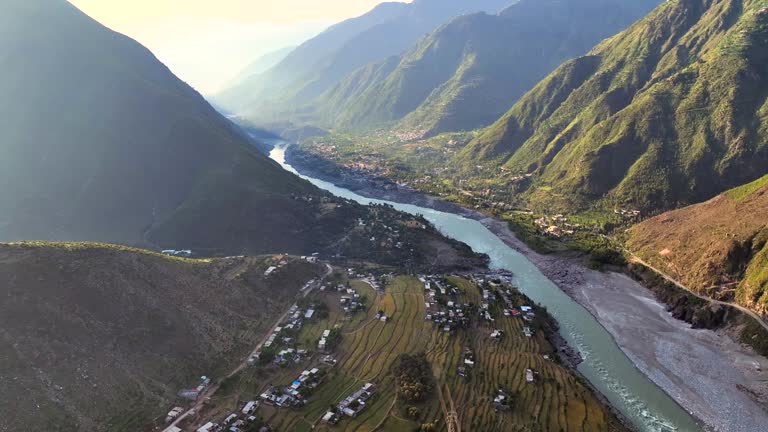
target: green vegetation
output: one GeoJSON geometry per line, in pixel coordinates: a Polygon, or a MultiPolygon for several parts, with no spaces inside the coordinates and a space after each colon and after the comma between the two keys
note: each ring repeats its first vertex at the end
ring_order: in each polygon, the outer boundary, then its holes
{"type": "Polygon", "coordinates": [[[327,125],[338,128],[367,128],[398,122],[394,129],[418,136],[430,136],[448,131],[470,130],[490,124],[505,112],[512,103],[564,60],[583,54],[596,43],[622,29],[659,3],[655,0],[625,2],[613,0],[591,0],[577,2],[547,1],[520,1],[498,15],[474,14],[461,16],[442,26],[421,40],[405,53],[359,69],[326,93],[313,105],[318,115],[327,125]]]}
{"type": "MultiPolygon", "coordinates": [[[[550,329],[545,311],[537,307],[535,322],[528,323],[519,318],[503,316],[497,304],[492,308],[498,328],[504,330],[504,338],[498,342],[489,337],[490,330],[486,324],[475,323],[451,336],[426,319],[424,288],[417,278],[400,276],[391,280],[385,291],[372,297],[364,320],[350,319],[333,306],[327,321],[311,324],[302,331],[314,334],[317,330],[339,325],[344,338],[332,354],[338,361],[305,406],[295,409],[282,409],[262,404],[258,413],[273,427],[282,430],[353,431],[388,431],[441,430],[444,426],[443,414],[436,392],[439,387],[444,394],[448,387],[460,412],[463,430],[508,431],[510,425],[541,431],[620,431],[624,429],[573,372],[554,361],[555,349],[547,340],[550,329]],[[319,421],[325,412],[368,381],[375,384],[375,395],[356,418],[342,417],[338,424],[332,426],[319,421]],[[490,395],[500,388],[508,389],[516,400],[509,412],[495,412],[490,395]],[[463,350],[470,347],[474,352],[477,363],[469,378],[458,377],[457,369],[463,362],[463,350]],[[534,368],[539,374],[536,383],[525,383],[525,368],[534,368]],[[535,334],[530,338],[523,335],[523,326],[532,326],[535,334]],[[386,323],[375,318],[380,309],[390,317],[386,323]]],[[[316,360],[285,369],[273,367],[245,369],[239,378],[240,387],[231,393],[216,395],[201,418],[216,418],[234,410],[244,401],[253,399],[270,384],[287,385],[303,370],[316,364],[316,360]]],[[[478,304],[482,302],[480,291],[472,281],[458,277],[448,277],[445,282],[460,289],[461,293],[454,301],[478,304]]],[[[337,304],[340,294],[327,291],[324,295],[329,305],[337,304]]],[[[517,304],[532,304],[524,295],[514,292],[513,299],[517,304]]],[[[354,287],[361,281],[350,281],[354,287]]]]}
{"type": "Polygon", "coordinates": [[[768,175],[767,175],[755,181],[740,187],[738,187],[727,192],[726,195],[730,198],[737,201],[742,201],[753,196],[754,193],[768,186],[768,175]]]}
{"type": "MultiPolygon", "coordinates": [[[[409,403],[422,402],[434,391],[432,370],[428,360],[424,353],[420,353],[415,355],[405,354],[401,354],[395,362],[392,369],[392,373],[395,377],[397,388],[397,394],[399,398],[409,403]]],[[[409,417],[418,418],[420,413],[414,406],[408,410],[409,417]]]]}
{"type": "MultiPolygon", "coordinates": [[[[264,123],[276,122],[281,123],[287,122],[302,123],[313,115],[309,103],[357,69],[402,53],[427,33],[454,17],[470,12],[487,11],[495,13],[509,4],[510,0],[473,0],[470,5],[466,1],[421,0],[412,4],[401,4],[397,2],[385,2],[364,15],[337,24],[295,49],[281,62],[263,74],[256,75],[214,97],[217,103],[231,111],[245,115],[249,119],[264,123]]],[[[357,75],[357,79],[364,80],[377,72],[370,71],[357,75]]],[[[347,91],[356,91],[361,85],[353,81],[347,91]]]]}
{"type": "Polygon", "coordinates": [[[566,63],[520,100],[504,117],[478,137],[454,160],[468,169],[478,163],[498,164],[513,173],[534,175],[525,200],[567,210],[581,210],[597,202],[646,210],[666,209],[707,199],[724,190],[764,176],[768,160],[768,139],[763,105],[768,88],[760,77],[768,72],[766,53],[762,48],[768,39],[768,14],[765,1],[672,0],[663,4],[647,17],[593,49],[587,56],[566,63]]]}

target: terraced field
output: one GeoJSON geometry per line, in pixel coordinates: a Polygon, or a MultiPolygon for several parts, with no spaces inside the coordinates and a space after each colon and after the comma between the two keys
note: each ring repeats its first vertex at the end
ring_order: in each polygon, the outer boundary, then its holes
{"type": "MultiPolygon", "coordinates": [[[[474,316],[471,328],[452,334],[445,333],[426,320],[424,288],[417,278],[399,277],[392,280],[383,294],[358,280],[352,285],[368,299],[367,310],[347,318],[338,307],[338,293],[324,293],[321,298],[331,306],[329,318],[304,327],[298,339],[307,349],[312,349],[322,330],[341,324],[343,339],[334,354],[338,362],[302,409],[280,409],[263,405],[257,412],[278,431],[388,432],[416,430],[422,423],[435,422],[438,430],[446,430],[443,410],[436,392],[426,401],[415,406],[420,412],[412,419],[407,414],[409,405],[396,399],[396,386],[389,369],[400,354],[426,352],[438,384],[446,397],[452,397],[464,431],[616,431],[624,429],[573,372],[544,357],[555,352],[542,331],[537,331],[530,339],[522,334],[524,322],[521,318],[503,316],[500,305],[490,305],[496,321],[493,328],[504,330],[505,336],[498,342],[489,337],[492,327],[481,323],[474,316]],[[339,402],[366,382],[376,384],[376,394],[356,419],[345,417],[336,425],[327,425],[320,420],[330,406],[339,402]],[[509,412],[496,412],[492,400],[500,386],[513,396],[514,402],[509,412]],[[467,378],[459,377],[456,369],[463,361],[463,353],[466,348],[474,350],[476,365],[467,378]],[[526,383],[525,371],[528,367],[539,372],[535,383],[526,383]],[[391,318],[386,323],[375,319],[381,309],[391,318]]],[[[236,377],[230,391],[219,394],[214,402],[223,415],[246,400],[253,399],[270,384],[287,385],[309,364],[283,369],[249,369],[236,377]]],[[[477,286],[465,279],[450,278],[449,282],[461,289],[457,302],[479,304],[483,301],[477,286]]],[[[311,362],[317,365],[319,354],[311,362]]]]}

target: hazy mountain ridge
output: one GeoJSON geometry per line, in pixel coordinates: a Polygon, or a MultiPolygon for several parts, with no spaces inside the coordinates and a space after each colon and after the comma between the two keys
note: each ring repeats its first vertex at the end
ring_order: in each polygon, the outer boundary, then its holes
{"type": "Polygon", "coordinates": [[[226,90],[213,99],[229,110],[256,120],[282,120],[303,116],[306,104],[340,81],[348,74],[369,63],[379,61],[408,49],[417,40],[451,18],[462,14],[480,11],[497,12],[512,3],[512,0],[481,0],[477,1],[457,0],[417,0],[411,3],[384,3],[365,15],[335,25],[317,37],[302,44],[282,62],[267,72],[239,86],[226,90]],[[253,105],[258,100],[270,101],[270,106],[253,105]]]}
{"type": "Polygon", "coordinates": [[[333,126],[351,128],[376,126],[385,123],[403,120],[396,128],[421,130],[428,135],[449,131],[468,130],[488,125],[504,113],[512,103],[565,60],[585,53],[599,41],[623,29],[658,4],[656,0],[632,2],[609,0],[534,1],[524,0],[507,8],[498,15],[475,14],[459,17],[432,32],[399,58],[397,67],[390,69],[395,60],[389,59],[375,66],[369,65],[355,72],[320,98],[316,105],[317,115],[333,126]],[[371,69],[390,70],[366,81],[371,69]]]}
{"type": "Polygon", "coordinates": [[[526,95],[504,116],[467,147],[457,159],[460,164],[498,163],[515,172],[536,174],[534,182],[528,193],[531,200],[563,208],[581,208],[595,201],[606,200],[647,210],[671,208],[707,199],[728,188],[749,182],[765,174],[768,159],[766,106],[768,63],[763,47],[768,40],[768,14],[765,1],[715,0],[678,0],[666,2],[640,22],[597,46],[589,55],[566,63],[526,95]]]}

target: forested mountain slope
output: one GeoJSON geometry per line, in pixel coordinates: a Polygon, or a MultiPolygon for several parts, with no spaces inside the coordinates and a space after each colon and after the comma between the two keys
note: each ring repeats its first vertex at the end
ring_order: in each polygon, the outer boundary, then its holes
{"type": "Polygon", "coordinates": [[[514,0],[416,0],[410,3],[383,3],[365,15],[339,23],[300,46],[275,67],[215,96],[216,103],[247,118],[258,120],[290,120],[302,115],[301,107],[340,81],[348,74],[369,63],[380,61],[407,49],[420,38],[450,19],[459,15],[481,11],[495,13],[511,4],[514,0]]]}
{"type": "Polygon", "coordinates": [[[567,209],[582,208],[596,201],[637,207],[642,210],[668,209],[708,199],[723,191],[762,177],[768,169],[768,32],[768,2],[761,0],[675,0],[666,2],[632,27],[598,45],[588,55],[565,63],[520,100],[503,117],[467,146],[455,161],[468,167],[480,163],[498,164],[514,172],[535,174],[528,194],[529,200],[567,209]]]}
{"type": "Polygon", "coordinates": [[[522,0],[496,15],[475,14],[459,17],[440,27],[403,54],[359,69],[321,97],[316,105],[317,115],[332,126],[349,128],[368,127],[404,119],[397,127],[403,129],[421,130],[425,136],[447,131],[466,130],[486,126],[496,120],[520,97],[565,60],[584,54],[598,42],[624,29],[659,4],[658,0],[627,1],[623,0],[522,0]]]}

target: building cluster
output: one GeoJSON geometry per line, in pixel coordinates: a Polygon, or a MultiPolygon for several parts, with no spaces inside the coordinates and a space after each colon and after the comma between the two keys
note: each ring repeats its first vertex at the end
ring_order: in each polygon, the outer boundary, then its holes
{"type": "Polygon", "coordinates": [[[303,405],[306,401],[306,395],[312,390],[319,386],[326,374],[320,369],[314,368],[312,369],[303,371],[289,386],[281,387],[273,386],[260,395],[260,399],[263,403],[276,406],[281,408],[288,407],[298,407],[303,405]]]}
{"type": "MultiPolygon", "coordinates": [[[[306,320],[312,319],[316,311],[312,307],[302,308],[295,304],[290,308],[286,317],[278,326],[274,328],[261,348],[266,349],[274,349],[294,342],[293,334],[302,328],[306,320]]],[[[279,365],[287,364],[289,361],[300,362],[307,353],[306,350],[285,349],[277,353],[275,357],[275,362],[279,365]]],[[[248,360],[249,365],[256,364],[263,352],[260,351],[253,354],[248,360]]]]}
{"type": "MultiPolygon", "coordinates": [[[[259,420],[254,414],[259,405],[259,401],[247,401],[239,413],[235,412],[230,414],[220,423],[209,421],[195,431],[199,432],[242,432],[259,420]]],[[[263,426],[258,430],[261,432],[270,432],[269,427],[263,426]]],[[[165,432],[170,432],[166,430],[165,432]]]]}
{"type": "Polygon", "coordinates": [[[356,417],[367,408],[367,402],[375,395],[375,386],[371,383],[366,383],[363,386],[341,401],[335,409],[330,410],[323,416],[322,420],[327,423],[334,424],[338,422],[342,416],[352,417],[352,418],[356,417]]]}
{"type": "Polygon", "coordinates": [[[625,209],[621,208],[623,209],[614,209],[614,213],[622,216],[626,218],[632,218],[639,217],[641,213],[639,210],[625,209]]]}
{"type": "Polygon", "coordinates": [[[544,216],[534,221],[535,224],[546,234],[555,237],[561,237],[565,235],[571,235],[575,233],[575,228],[579,228],[580,225],[568,224],[568,219],[561,214],[553,216],[544,216]]]}
{"type": "Polygon", "coordinates": [[[349,314],[353,314],[365,308],[365,304],[356,289],[344,287],[340,285],[339,290],[344,293],[340,299],[340,303],[342,308],[345,313],[349,314]]]}
{"type": "Polygon", "coordinates": [[[193,254],[192,250],[180,250],[166,249],[168,250],[163,250],[162,253],[163,254],[170,256],[179,257],[191,257],[193,254]]]}
{"type": "Polygon", "coordinates": [[[469,348],[465,348],[462,354],[462,361],[458,367],[457,370],[458,375],[466,378],[474,367],[475,365],[475,359],[474,352],[469,348]]]}
{"type": "Polygon", "coordinates": [[[203,391],[209,386],[211,382],[210,378],[206,376],[201,376],[199,384],[195,388],[191,389],[184,389],[178,392],[178,396],[184,399],[192,400],[196,400],[203,391]]]}
{"type": "Polygon", "coordinates": [[[429,276],[422,276],[418,279],[424,284],[425,294],[425,319],[432,322],[439,328],[448,333],[452,333],[460,328],[465,328],[469,326],[470,320],[469,316],[470,305],[458,303],[455,299],[460,293],[459,289],[453,286],[446,284],[440,277],[431,275],[429,276]]]}

